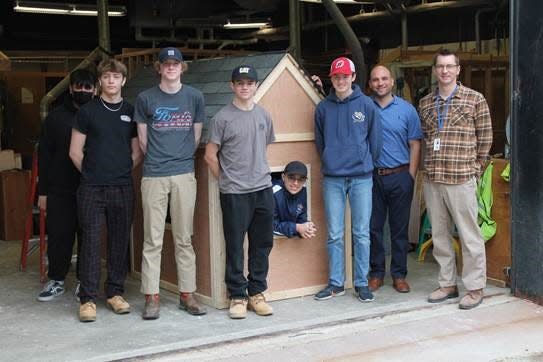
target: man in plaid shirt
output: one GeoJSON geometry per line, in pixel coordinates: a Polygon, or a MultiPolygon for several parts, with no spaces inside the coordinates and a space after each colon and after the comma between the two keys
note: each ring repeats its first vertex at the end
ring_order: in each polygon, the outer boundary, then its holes
{"type": "Polygon", "coordinates": [[[455,224],[461,240],[463,261],[462,280],[467,292],[460,301],[459,308],[470,309],[479,305],[483,298],[483,289],[486,284],[486,259],[484,242],[477,222],[478,206],[476,195],[476,180],[483,171],[492,142],[492,126],[488,105],[483,95],[456,82],[460,72],[459,57],[454,53],[445,49],[440,51],[434,56],[433,71],[438,83],[437,89],[420,100],[419,110],[425,142],[424,151],[424,167],[426,171],[424,186],[424,197],[429,213],[432,230],[434,256],[440,266],[438,281],[440,287],[430,294],[427,300],[431,303],[442,302],[450,298],[457,298],[455,252],[452,243],[451,230],[455,224]]]}

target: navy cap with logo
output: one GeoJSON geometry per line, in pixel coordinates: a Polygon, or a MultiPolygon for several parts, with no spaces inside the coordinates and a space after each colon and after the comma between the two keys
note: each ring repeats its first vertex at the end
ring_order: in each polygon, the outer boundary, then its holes
{"type": "Polygon", "coordinates": [[[298,175],[302,176],[307,177],[307,172],[308,172],[307,168],[305,164],[299,161],[293,161],[286,165],[286,166],[283,172],[287,175],[298,175]]]}
{"type": "Polygon", "coordinates": [[[168,47],[160,50],[158,57],[160,63],[163,63],[168,60],[174,60],[180,62],[184,61],[183,60],[182,53],[176,48],[172,47],[168,47]]]}
{"type": "Polygon", "coordinates": [[[231,80],[234,81],[241,79],[249,79],[254,81],[258,81],[258,76],[255,68],[249,65],[240,65],[233,70],[231,80]]]}

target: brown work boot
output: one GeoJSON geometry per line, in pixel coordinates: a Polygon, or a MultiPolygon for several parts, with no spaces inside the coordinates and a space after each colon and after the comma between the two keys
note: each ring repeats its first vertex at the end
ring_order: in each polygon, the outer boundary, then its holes
{"type": "Polygon", "coordinates": [[[428,298],[428,302],[431,303],[439,303],[447,300],[448,299],[456,298],[459,296],[457,287],[455,286],[452,286],[448,287],[441,287],[437,289],[430,294],[428,298]]]}
{"type": "Polygon", "coordinates": [[[160,301],[159,294],[151,294],[153,295],[146,294],[145,297],[145,305],[144,310],[142,314],[142,318],[145,320],[151,320],[158,319],[160,314],[160,301]]]}
{"type": "Polygon", "coordinates": [[[118,295],[112,297],[107,299],[107,303],[112,310],[117,314],[125,314],[130,313],[130,306],[128,302],[126,302],[122,296],[118,295]]]}
{"type": "Polygon", "coordinates": [[[247,314],[247,307],[248,303],[247,299],[243,298],[232,298],[230,301],[229,313],[229,317],[232,319],[242,319],[246,318],[247,314]]]}
{"type": "Polygon", "coordinates": [[[459,308],[461,309],[465,309],[466,310],[474,308],[481,304],[483,300],[483,289],[480,289],[476,290],[472,290],[468,291],[464,297],[461,300],[459,304],[459,308]]]}
{"type": "Polygon", "coordinates": [[[180,292],[180,301],[179,308],[185,310],[192,315],[203,315],[207,313],[206,308],[199,303],[194,296],[194,293],[186,293],[180,292]]]}
{"type": "Polygon", "coordinates": [[[259,293],[253,296],[249,296],[248,307],[249,310],[253,310],[257,315],[264,316],[268,316],[273,314],[273,309],[265,300],[265,296],[261,293],[259,293]]]}
{"type": "Polygon", "coordinates": [[[371,291],[373,292],[377,290],[382,286],[384,285],[384,280],[380,278],[374,277],[370,277],[368,280],[368,286],[370,290],[371,291]]]}
{"type": "Polygon", "coordinates": [[[94,302],[90,301],[80,305],[79,318],[81,322],[94,322],[96,319],[96,305],[94,302]]]}
{"type": "Polygon", "coordinates": [[[397,292],[402,293],[409,293],[410,291],[410,287],[405,278],[396,278],[394,279],[393,280],[393,287],[397,292]]]}

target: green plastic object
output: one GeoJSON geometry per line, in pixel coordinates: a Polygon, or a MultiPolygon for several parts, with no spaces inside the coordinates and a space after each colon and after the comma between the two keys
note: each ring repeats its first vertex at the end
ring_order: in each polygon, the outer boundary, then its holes
{"type": "Polygon", "coordinates": [[[501,176],[506,182],[510,182],[510,163],[508,162],[506,166],[503,171],[502,170],[501,176]]]}
{"type": "Polygon", "coordinates": [[[479,180],[477,184],[477,197],[479,209],[478,212],[478,221],[481,231],[482,236],[485,242],[492,238],[496,232],[496,222],[492,219],[491,212],[493,203],[492,184],[492,176],[494,164],[490,162],[479,180]]]}

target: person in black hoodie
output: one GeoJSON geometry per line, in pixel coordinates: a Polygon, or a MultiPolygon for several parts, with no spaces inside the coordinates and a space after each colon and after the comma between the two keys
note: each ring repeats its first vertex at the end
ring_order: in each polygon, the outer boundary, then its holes
{"type": "Polygon", "coordinates": [[[53,110],[44,121],[38,147],[38,170],[39,174],[38,193],[38,206],[47,213],[46,225],[48,236],[48,276],[49,280],[38,295],[38,301],[50,301],[65,292],[64,281],[70,267],[73,247],[78,227],[77,219],[76,192],[79,185],[80,173],[73,164],[69,156],[69,148],[73,123],[79,107],[91,100],[95,92],[96,76],[91,72],[84,69],[77,69],[70,74],[69,94],[64,99],[64,103],[53,110]]]}
{"type": "Polygon", "coordinates": [[[291,161],[285,168],[282,174],[282,180],[273,185],[274,199],[274,214],[273,229],[275,235],[291,237],[311,238],[315,236],[317,230],[313,222],[308,221],[307,208],[307,194],[305,186],[307,178],[307,167],[301,161],[291,161]]]}

